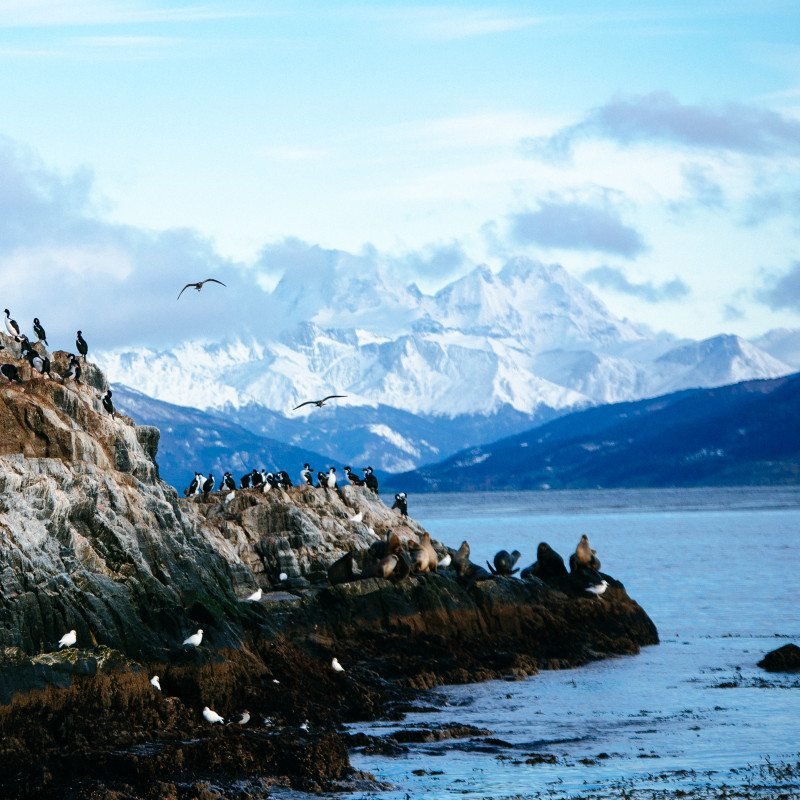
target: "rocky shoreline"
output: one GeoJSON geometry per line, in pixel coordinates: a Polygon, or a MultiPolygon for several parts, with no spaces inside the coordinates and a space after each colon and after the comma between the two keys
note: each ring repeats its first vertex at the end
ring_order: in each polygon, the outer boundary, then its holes
{"type": "MultiPolygon", "coordinates": [[[[336,492],[302,487],[265,493],[239,491],[230,502],[214,494],[207,501],[183,499],[159,479],[155,461],[159,432],[104,413],[99,399],[106,379],[89,363],[81,386],[22,373],[24,384],[2,385],[0,465],[0,662],[0,797],[149,798],[263,797],[276,782],[307,791],[333,790],[370,780],[350,769],[344,722],[402,715],[419,690],[446,683],[530,675],[541,669],[574,667],[602,657],[632,653],[659,640],[653,623],[613,577],[602,599],[571,591],[568,583],[473,574],[471,581],[453,570],[329,584],[326,570],[338,560],[359,557],[389,536],[413,549],[426,532],[412,520],[399,517],[365,488],[347,486],[336,492]],[[249,725],[208,725],[199,712],[207,704],[224,716],[250,710],[249,725]],[[178,644],[199,626],[205,631],[201,647],[189,649],[178,644]],[[58,637],[75,628],[77,647],[56,653],[58,637]],[[264,593],[259,602],[243,601],[257,587],[264,593]],[[342,673],[330,669],[333,655],[346,667],[342,673]],[[160,675],[161,693],[148,682],[152,674],[160,675]]],[[[52,355],[56,369],[66,354],[52,355]]]]}

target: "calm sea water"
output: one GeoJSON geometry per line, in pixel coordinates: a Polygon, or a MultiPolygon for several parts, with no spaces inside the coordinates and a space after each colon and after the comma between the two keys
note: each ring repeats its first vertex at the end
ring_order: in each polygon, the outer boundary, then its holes
{"type": "MultiPolygon", "coordinates": [[[[391,758],[353,754],[353,764],[394,785],[395,789],[368,795],[388,800],[410,797],[465,798],[624,796],[626,792],[696,791],[702,786],[743,785],[760,777],[749,765],[797,761],[800,748],[800,676],[769,676],[755,665],[765,653],[791,640],[800,643],[798,564],[800,560],[800,489],[736,489],[531,492],[411,496],[408,511],[438,539],[454,548],[467,538],[475,561],[481,564],[501,548],[522,551],[521,566],[533,562],[538,541],[546,541],[566,558],[583,532],[588,534],[606,572],[619,579],[652,617],[663,641],[633,657],[614,658],[574,670],[542,673],[520,682],[498,681],[437,689],[440,714],[411,714],[401,725],[431,725],[454,721],[489,729],[509,747],[488,747],[477,739],[413,746],[409,755],[391,758]],[[533,753],[556,756],[555,764],[525,764],[533,753]]],[[[377,722],[352,727],[378,736],[395,731],[398,723],[377,722]]]]}

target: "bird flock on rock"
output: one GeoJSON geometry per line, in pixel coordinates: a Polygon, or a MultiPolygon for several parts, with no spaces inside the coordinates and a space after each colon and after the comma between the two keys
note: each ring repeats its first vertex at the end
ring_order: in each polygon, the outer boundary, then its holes
{"type": "MultiPolygon", "coordinates": [[[[65,384],[71,381],[80,386],[82,373],[81,358],[85,366],[88,347],[81,330],[77,331],[75,345],[76,353],[67,353],[68,361],[67,369],[63,374],[53,373],[50,357],[46,349],[40,353],[40,346],[49,347],[46,332],[38,317],[33,318],[33,329],[35,341],[23,333],[18,322],[11,317],[10,309],[5,308],[5,327],[8,334],[19,347],[19,352],[15,354],[0,343],[0,351],[5,351],[18,362],[27,362],[33,373],[65,384]]],[[[19,364],[6,361],[0,364],[0,374],[9,383],[23,384],[19,364]]],[[[109,388],[100,398],[102,406],[113,418],[116,414],[112,398],[113,391],[109,388]]]]}

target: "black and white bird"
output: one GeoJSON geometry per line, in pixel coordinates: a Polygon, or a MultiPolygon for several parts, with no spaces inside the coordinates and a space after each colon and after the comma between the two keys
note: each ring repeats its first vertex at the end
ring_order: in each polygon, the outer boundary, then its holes
{"type": "Polygon", "coordinates": [[[18,324],[15,320],[10,317],[10,311],[6,308],[4,312],[6,316],[5,325],[8,332],[11,336],[18,340],[20,336],[20,329],[18,324]]]}
{"type": "Polygon", "coordinates": [[[281,470],[277,475],[277,479],[281,487],[282,488],[287,489],[294,486],[289,475],[285,470],[281,470]]]}
{"type": "Polygon", "coordinates": [[[600,596],[605,592],[608,587],[608,582],[604,579],[598,584],[590,585],[585,587],[585,591],[593,595],[600,600],[600,596]]]}
{"type": "Polygon", "coordinates": [[[250,720],[250,715],[249,711],[245,710],[243,712],[231,718],[226,724],[229,725],[233,724],[246,725],[250,720]]]}
{"type": "Polygon", "coordinates": [[[58,646],[60,650],[63,647],[70,647],[76,644],[77,639],[76,630],[72,629],[67,633],[63,635],[59,641],[58,646]]]}
{"type": "Polygon", "coordinates": [[[327,474],[321,471],[317,471],[317,488],[324,488],[327,483],[327,474]]]}
{"type": "Polygon", "coordinates": [[[375,493],[378,494],[378,481],[374,474],[373,468],[370,466],[364,467],[364,481],[367,487],[375,493]]]}
{"type": "Polygon", "coordinates": [[[309,463],[305,463],[301,472],[301,485],[306,485],[313,486],[312,469],[309,463]]]}
{"type": "Polygon", "coordinates": [[[341,395],[330,395],[320,400],[315,400],[305,401],[297,406],[292,410],[296,410],[304,406],[309,405],[313,405],[320,408],[329,400],[337,398],[343,398],[348,397],[341,395]]]}
{"type": "Polygon", "coordinates": [[[43,375],[45,374],[49,377],[52,377],[50,371],[50,361],[48,357],[39,355],[32,347],[25,352],[25,356],[32,368],[33,369],[43,375]]]}
{"type": "Polygon", "coordinates": [[[112,390],[109,388],[103,396],[102,401],[103,408],[114,418],[115,416],[115,410],[112,399],[112,390]]]}
{"type": "Polygon", "coordinates": [[[76,348],[79,354],[83,357],[85,362],[88,351],[88,345],[82,335],[82,331],[78,329],[77,333],[76,344],[76,348]]]}
{"type": "Polygon", "coordinates": [[[202,487],[206,480],[206,476],[204,474],[197,472],[197,484],[194,490],[194,495],[199,495],[202,491],[202,487]]]}
{"type": "Polygon", "coordinates": [[[73,354],[69,354],[69,359],[68,369],[63,377],[64,381],[72,378],[76,383],[80,384],[81,368],[79,359],[73,354]]]}
{"type": "Polygon", "coordinates": [[[263,470],[260,472],[255,469],[254,468],[250,474],[250,480],[252,488],[256,488],[264,483],[264,477],[263,470]]]}
{"type": "Polygon", "coordinates": [[[355,473],[353,473],[350,466],[345,466],[344,470],[347,478],[352,485],[363,486],[365,482],[360,476],[355,473]]]}
{"type": "Polygon", "coordinates": [[[21,357],[25,358],[27,357],[27,353],[31,351],[36,352],[26,335],[22,334],[19,338],[20,346],[20,353],[21,357]]]}
{"type": "Polygon", "coordinates": [[[223,484],[225,488],[231,491],[236,491],[236,484],[230,472],[225,472],[223,478],[223,484]]]}
{"type": "Polygon", "coordinates": [[[207,500],[209,493],[213,491],[215,483],[214,477],[212,473],[209,473],[208,478],[204,481],[202,486],[203,500],[207,500]]]}
{"type": "Polygon", "coordinates": [[[224,718],[217,713],[206,706],[203,710],[202,714],[205,720],[212,724],[217,723],[224,724],[224,718]]]}
{"type": "Polygon", "coordinates": [[[149,683],[159,691],[162,691],[160,683],[159,675],[155,675],[150,679],[149,683]]]}
{"type": "Polygon", "coordinates": [[[13,382],[22,383],[17,366],[7,363],[0,365],[0,372],[8,381],[13,382]]]}
{"type": "Polygon", "coordinates": [[[251,473],[247,473],[240,477],[240,489],[246,489],[250,488],[251,482],[251,473]]]}
{"type": "Polygon", "coordinates": [[[45,346],[49,346],[46,339],[46,334],[45,330],[41,324],[38,317],[33,318],[33,330],[37,337],[39,342],[44,342],[45,346]]]}
{"type": "Polygon", "coordinates": [[[195,471],[194,476],[188,487],[184,491],[185,496],[189,497],[195,494],[196,492],[199,481],[199,473],[195,471]]]}
{"type": "Polygon", "coordinates": [[[205,283],[212,282],[225,286],[227,285],[222,282],[213,278],[208,278],[201,281],[187,283],[181,290],[177,298],[175,299],[179,299],[180,297],[187,288],[195,288],[199,292],[203,287],[205,283]]]}
{"type": "Polygon", "coordinates": [[[326,482],[326,487],[332,489],[336,489],[337,487],[336,469],[332,466],[327,473],[326,482]]]}
{"type": "Polygon", "coordinates": [[[400,492],[395,495],[395,501],[391,509],[398,509],[402,517],[408,517],[407,494],[404,492],[400,492]]]}

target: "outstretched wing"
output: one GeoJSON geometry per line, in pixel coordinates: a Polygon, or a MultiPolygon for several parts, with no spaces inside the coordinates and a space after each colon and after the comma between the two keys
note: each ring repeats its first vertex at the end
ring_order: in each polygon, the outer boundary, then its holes
{"type": "Polygon", "coordinates": [[[331,395],[324,398],[323,401],[324,402],[330,399],[339,398],[344,398],[348,396],[340,395],[331,395]]]}
{"type": "Polygon", "coordinates": [[[214,282],[219,284],[223,286],[227,285],[217,279],[211,278],[209,278],[202,281],[202,285],[208,282],[214,282]]]}
{"type": "Polygon", "coordinates": [[[296,410],[303,406],[311,404],[315,404],[315,401],[306,401],[295,407],[293,410],[296,410]]]}
{"type": "Polygon", "coordinates": [[[182,294],[186,289],[197,285],[193,283],[187,283],[180,292],[177,298],[175,299],[179,299],[182,294]]]}

